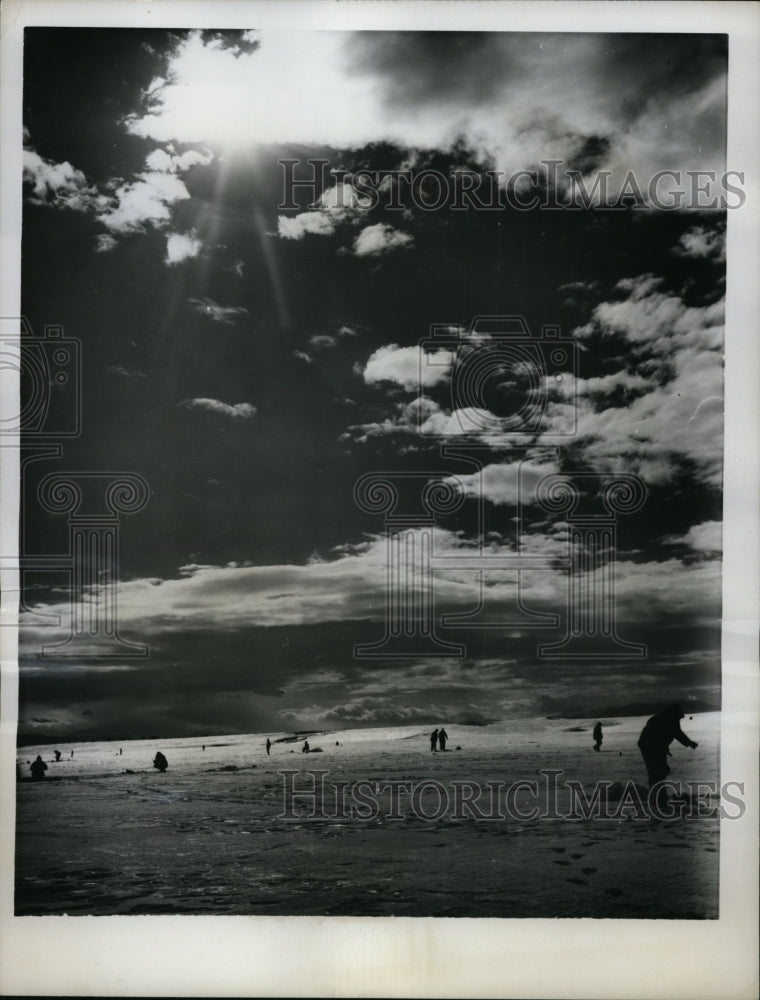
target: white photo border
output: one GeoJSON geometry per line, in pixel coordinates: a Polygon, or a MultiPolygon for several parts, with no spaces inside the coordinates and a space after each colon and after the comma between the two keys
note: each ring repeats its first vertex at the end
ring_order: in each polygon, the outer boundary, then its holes
{"type": "MultiPolygon", "coordinates": [[[[283,917],[13,917],[14,771],[18,681],[15,629],[2,628],[2,717],[0,723],[0,841],[0,992],[5,995],[300,996],[641,997],[728,998],[757,995],[758,788],[758,486],[760,258],[759,191],[760,5],[730,2],[490,2],[373,2],[213,0],[5,0],[2,10],[2,152],[0,316],[20,315],[21,152],[22,144],[21,98],[23,29],[30,26],[169,27],[436,30],[725,33],[729,35],[728,168],[744,172],[745,205],[727,215],[726,393],[721,780],[744,780],[747,811],[742,821],[722,822],[720,841],[720,919],[707,921],[283,917]]],[[[17,544],[18,484],[17,450],[2,448],[2,552],[12,551],[17,544]]],[[[14,578],[4,570],[4,615],[13,616],[14,578]]]]}

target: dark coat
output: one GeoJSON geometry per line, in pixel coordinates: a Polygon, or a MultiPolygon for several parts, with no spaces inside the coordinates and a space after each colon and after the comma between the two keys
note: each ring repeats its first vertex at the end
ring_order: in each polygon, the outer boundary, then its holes
{"type": "Polygon", "coordinates": [[[691,747],[693,742],[681,731],[680,722],[684,715],[679,705],[671,705],[648,720],[638,740],[638,745],[641,750],[648,753],[666,753],[671,742],[675,739],[684,746],[691,747]]]}
{"type": "Polygon", "coordinates": [[[48,769],[47,764],[38,757],[30,766],[30,768],[33,778],[37,779],[41,779],[45,777],[45,771],[48,769]]]}

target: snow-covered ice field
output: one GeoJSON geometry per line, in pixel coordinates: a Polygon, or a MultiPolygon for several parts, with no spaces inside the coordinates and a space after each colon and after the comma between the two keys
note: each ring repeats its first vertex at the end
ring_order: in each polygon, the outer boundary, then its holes
{"type": "MultiPolygon", "coordinates": [[[[268,758],[264,743],[290,735],[283,733],[21,747],[17,753],[16,914],[307,914],[503,917],[717,918],[718,909],[719,826],[716,795],[703,801],[705,807],[668,822],[654,822],[610,799],[605,817],[572,818],[566,782],[578,782],[590,801],[596,782],[647,782],[636,741],[645,718],[606,719],[602,752],[592,751],[593,720],[523,719],[480,727],[449,725],[447,753],[430,753],[429,731],[418,726],[319,733],[307,737],[314,753],[302,754],[300,742],[275,742],[268,758]],[[314,798],[295,799],[288,818],[284,795],[288,782],[299,791],[314,785],[309,770],[325,772],[324,818],[311,816],[314,798]],[[475,804],[487,820],[456,803],[463,782],[485,789],[475,804]],[[39,752],[49,765],[46,780],[29,781],[29,764],[39,752]],[[538,782],[538,796],[525,786],[514,794],[511,811],[504,803],[505,790],[520,780],[538,782]],[[410,782],[417,799],[403,790],[373,790],[373,782],[410,782]],[[486,782],[503,782],[501,805],[492,806],[486,782]],[[151,765],[157,749],[168,758],[169,770],[161,775],[151,765]],[[351,790],[360,781],[371,804],[362,806],[351,790]],[[545,792],[550,780],[541,771],[557,771],[558,792],[545,792]],[[555,818],[522,819],[535,805],[555,818]],[[343,811],[336,785],[349,783],[343,811]]],[[[719,712],[683,719],[683,730],[700,744],[696,751],[672,744],[672,780],[719,782],[719,712]]]]}

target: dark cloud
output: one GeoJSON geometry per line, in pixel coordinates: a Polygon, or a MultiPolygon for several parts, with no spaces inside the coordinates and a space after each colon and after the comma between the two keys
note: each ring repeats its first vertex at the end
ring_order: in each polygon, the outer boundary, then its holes
{"type": "Polygon", "coordinates": [[[578,171],[584,176],[601,167],[610,149],[611,143],[609,138],[593,135],[589,135],[582,140],[580,147],[568,161],[567,170],[578,171]]]}
{"type": "MultiPolygon", "coordinates": [[[[45,673],[21,674],[21,702],[37,710],[74,702],[74,711],[47,718],[53,738],[106,738],[111,735],[174,736],[234,732],[384,725],[550,714],[555,711],[581,715],[591,706],[641,700],[665,700],[683,690],[710,702],[720,696],[720,635],[717,626],[679,628],[666,621],[636,636],[649,642],[647,665],[633,668],[630,663],[548,662],[536,656],[536,643],[551,635],[541,631],[509,637],[488,631],[474,643],[466,631],[447,630],[446,638],[470,643],[474,654],[463,660],[446,658],[412,661],[360,661],[354,656],[354,644],[376,639],[378,625],[345,622],[296,628],[247,629],[219,634],[174,634],[153,647],[150,662],[122,675],[98,673],[96,668],[72,690],[69,680],[45,673]]],[[[21,735],[34,736],[34,728],[22,729],[21,735]]]]}
{"type": "Polygon", "coordinates": [[[727,36],[706,35],[568,34],[562,33],[412,32],[388,33],[364,32],[353,35],[346,48],[352,72],[374,76],[381,81],[385,99],[390,106],[481,103],[488,104],[512,85],[547,74],[553,83],[571,96],[585,97],[587,81],[605,92],[603,99],[615,103],[621,126],[645,112],[648,101],[663,101],[673,94],[688,93],[696,86],[726,74],[727,36]]]}

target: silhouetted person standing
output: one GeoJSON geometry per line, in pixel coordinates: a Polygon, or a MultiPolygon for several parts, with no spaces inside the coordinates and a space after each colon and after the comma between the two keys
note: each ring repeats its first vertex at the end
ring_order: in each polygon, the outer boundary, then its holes
{"type": "Polygon", "coordinates": [[[698,744],[685,735],[680,727],[680,720],[685,716],[679,704],[673,704],[649,719],[641,733],[638,743],[647,771],[650,790],[658,782],[664,780],[670,769],[666,760],[669,753],[668,747],[674,739],[686,747],[697,748],[698,744]]]}
{"type": "Polygon", "coordinates": [[[593,732],[594,746],[594,750],[598,752],[600,750],[603,739],[602,724],[599,722],[597,722],[594,728],[593,732]]]}
{"type": "Polygon", "coordinates": [[[61,752],[57,750],[55,752],[54,750],[55,758],[56,762],[59,762],[61,758],[61,752]]]}
{"type": "Polygon", "coordinates": [[[302,753],[306,753],[310,752],[310,749],[308,741],[304,741],[304,744],[302,748],[302,753]]]}
{"type": "Polygon", "coordinates": [[[431,751],[435,753],[437,748],[438,738],[439,732],[437,728],[430,734],[430,739],[431,751]]]}
{"type": "Polygon", "coordinates": [[[164,773],[168,767],[168,762],[165,756],[160,751],[156,753],[153,761],[153,765],[159,772],[164,773]]]}
{"type": "Polygon", "coordinates": [[[266,752],[268,756],[270,755],[271,745],[271,740],[267,737],[266,744],[266,752]]]}
{"type": "Polygon", "coordinates": [[[445,752],[446,746],[447,734],[444,728],[439,729],[438,737],[439,747],[442,752],[445,752]]]}
{"type": "Polygon", "coordinates": [[[31,763],[30,768],[33,780],[41,780],[45,778],[45,773],[48,768],[46,763],[42,759],[40,755],[38,755],[35,760],[31,763]]]}

